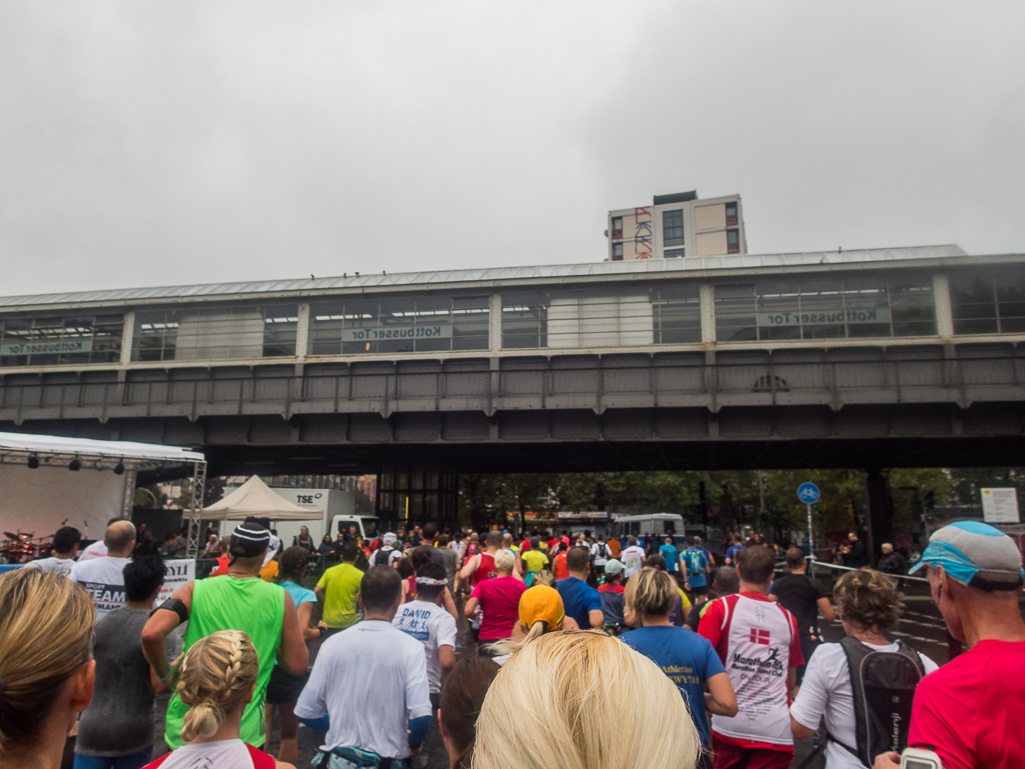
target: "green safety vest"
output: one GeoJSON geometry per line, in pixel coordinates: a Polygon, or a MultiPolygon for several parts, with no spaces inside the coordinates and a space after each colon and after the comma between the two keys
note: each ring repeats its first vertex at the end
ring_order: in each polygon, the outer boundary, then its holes
{"type": "MultiPolygon", "coordinates": [[[[240,737],[244,742],[259,748],[265,743],[264,724],[264,705],[267,687],[276,659],[282,633],[285,591],[280,586],[266,582],[259,578],[238,579],[228,576],[197,580],[194,585],[192,606],[182,652],[186,652],[199,640],[220,630],[241,630],[249,635],[259,656],[259,672],[252,702],[246,708],[243,714],[240,737]]],[[[176,690],[167,708],[165,742],[173,750],[185,744],[181,737],[184,716],[189,707],[182,702],[176,690]]]]}

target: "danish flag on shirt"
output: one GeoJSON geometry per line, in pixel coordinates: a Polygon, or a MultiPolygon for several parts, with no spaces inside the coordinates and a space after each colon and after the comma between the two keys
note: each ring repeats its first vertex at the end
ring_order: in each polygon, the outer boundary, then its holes
{"type": "Polygon", "coordinates": [[[761,629],[752,628],[750,631],[750,642],[769,646],[770,643],[770,631],[761,629]]]}

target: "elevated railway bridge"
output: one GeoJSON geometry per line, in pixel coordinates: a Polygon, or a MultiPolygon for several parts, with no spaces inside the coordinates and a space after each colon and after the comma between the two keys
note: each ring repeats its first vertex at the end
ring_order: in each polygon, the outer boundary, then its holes
{"type": "MultiPolygon", "coordinates": [[[[397,274],[84,292],[0,298],[0,429],[195,446],[206,452],[213,474],[382,472],[381,508],[402,510],[408,497],[413,516],[450,517],[455,502],[453,472],[832,467],[974,466],[1020,464],[1025,446],[1025,254],[969,255],[955,245],[858,251],[749,255],[397,274]]],[[[869,475],[869,498],[875,511],[885,508],[885,486],[876,472],[869,475]]],[[[885,510],[872,518],[885,529],[885,510]]]]}

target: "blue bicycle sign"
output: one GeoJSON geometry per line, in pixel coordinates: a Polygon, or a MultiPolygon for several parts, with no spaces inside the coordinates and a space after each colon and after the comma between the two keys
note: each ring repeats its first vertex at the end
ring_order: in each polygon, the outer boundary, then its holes
{"type": "Polygon", "coordinates": [[[820,497],[820,493],[819,489],[814,483],[807,482],[800,485],[797,491],[797,494],[801,502],[808,504],[812,504],[818,501],[820,497]]]}

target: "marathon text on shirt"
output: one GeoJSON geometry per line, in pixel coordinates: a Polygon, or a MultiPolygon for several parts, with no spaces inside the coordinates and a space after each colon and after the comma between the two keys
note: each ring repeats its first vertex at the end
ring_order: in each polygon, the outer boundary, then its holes
{"type": "Polygon", "coordinates": [[[372,328],[351,328],[343,330],[343,342],[365,342],[385,340],[452,338],[452,325],[431,325],[372,328]]]}
{"type": "Polygon", "coordinates": [[[754,657],[743,657],[739,651],[734,652],[731,662],[731,668],[750,673],[767,673],[774,676],[782,676],[787,672],[783,661],[778,658],[778,649],[772,647],[767,658],[761,659],[754,657]]]}
{"type": "Polygon", "coordinates": [[[889,309],[838,309],[829,311],[815,312],[781,312],[757,313],[757,326],[762,327],[796,326],[807,325],[828,325],[866,323],[891,323],[891,313],[889,309]]]}

